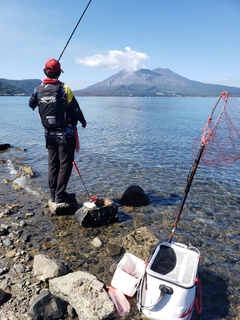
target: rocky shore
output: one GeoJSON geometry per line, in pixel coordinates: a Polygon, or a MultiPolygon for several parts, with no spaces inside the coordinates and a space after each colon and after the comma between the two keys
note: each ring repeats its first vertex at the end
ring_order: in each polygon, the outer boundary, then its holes
{"type": "MultiPolygon", "coordinates": [[[[45,319],[34,313],[44,300],[45,307],[48,303],[53,310],[57,304],[57,312],[63,310],[61,316],[52,319],[81,319],[77,313],[79,304],[89,306],[86,301],[81,298],[78,292],[74,295],[80,297],[76,300],[62,299],[64,294],[50,279],[59,279],[59,284],[62,276],[69,275],[77,278],[78,283],[84,283],[85,274],[90,275],[91,280],[86,280],[89,284],[95,279],[103,285],[103,290],[107,292],[106,288],[111,282],[114,268],[125,252],[129,252],[146,261],[150,253],[159,238],[154,235],[154,227],[148,228],[144,217],[134,219],[138,211],[130,207],[119,207],[119,221],[110,225],[97,228],[82,228],[75,220],[73,214],[52,214],[48,205],[48,197],[43,194],[40,198],[23,189],[14,186],[11,181],[6,181],[2,178],[0,194],[0,316],[1,320],[45,319]],[[39,256],[49,259],[60,266],[60,270],[68,270],[52,276],[40,277],[37,271],[36,260],[39,256]],[[61,296],[61,304],[56,296],[61,296]]],[[[208,247],[200,240],[189,236],[190,245],[201,246],[202,251],[208,252],[208,257],[204,257],[201,262],[201,272],[203,291],[203,309],[202,320],[240,320],[239,296],[239,282],[224,271],[224,264],[214,265],[209,258],[219,259],[218,254],[214,248],[208,247]]],[[[126,319],[137,320],[142,318],[136,307],[136,298],[129,299],[131,310],[126,319]]],[[[92,288],[91,293],[88,297],[88,303],[99,299],[99,293],[97,288],[92,288]]],[[[168,234],[169,221],[161,220],[162,234],[168,234]]],[[[107,319],[106,314],[102,316],[100,312],[101,305],[96,307],[99,312],[95,319],[107,319]]],[[[111,304],[108,310],[109,319],[115,318],[111,304]]],[[[182,242],[185,229],[182,223],[183,234],[178,234],[178,241],[182,242]]],[[[80,205],[85,201],[81,196],[76,199],[80,205]]],[[[235,259],[230,262],[237,267],[239,260],[235,259]]],[[[173,220],[174,214],[169,211],[169,219],[173,220]]],[[[200,319],[195,313],[191,319],[200,319]]],[[[45,264],[40,261],[40,266],[45,264]]],[[[69,278],[67,282],[72,283],[69,278]]]]}
{"type": "MultiPolygon", "coordinates": [[[[110,285],[115,266],[125,252],[130,251],[146,259],[151,249],[158,239],[145,228],[136,230],[133,234],[127,235],[120,243],[116,243],[112,237],[107,241],[101,237],[99,228],[81,228],[74,220],[72,213],[67,215],[65,210],[63,215],[59,214],[55,215],[49,208],[47,199],[40,199],[30,194],[23,189],[15,186],[9,181],[3,180],[1,184],[0,229],[0,320],[43,319],[40,314],[43,303],[45,310],[45,316],[47,320],[48,304],[52,319],[87,319],[86,315],[89,314],[89,319],[114,319],[114,307],[107,293],[106,285],[110,285]],[[75,304],[71,301],[75,308],[67,302],[56,297],[48,290],[52,279],[57,278],[57,284],[60,276],[67,275],[76,279],[77,283],[84,282],[85,277],[92,279],[89,283],[94,279],[102,285],[101,295],[105,296],[101,299],[99,289],[91,288],[91,295],[87,297],[88,304],[86,302],[86,295],[81,294],[81,290],[74,294],[75,304]],[[72,224],[72,232],[75,228],[76,235],[75,244],[68,242],[68,252],[62,247],[66,245],[65,241],[69,234],[68,224],[72,224]],[[88,305],[93,305],[94,301],[98,301],[98,315],[92,316],[88,305]],[[45,276],[44,269],[46,264],[51,266],[45,276]],[[108,310],[103,314],[103,306],[108,303],[108,310]],[[55,308],[54,318],[51,312],[55,308]],[[81,243],[83,236],[85,241],[81,243]],[[53,308],[53,304],[58,306],[53,308]]],[[[115,228],[122,228],[118,223],[109,227],[113,232],[115,228]]],[[[132,314],[138,313],[132,300],[132,314]]],[[[107,229],[108,225],[100,228],[107,229]]],[[[60,290],[54,288],[53,292],[60,290]]],[[[70,277],[67,282],[71,282],[70,277]]]]}

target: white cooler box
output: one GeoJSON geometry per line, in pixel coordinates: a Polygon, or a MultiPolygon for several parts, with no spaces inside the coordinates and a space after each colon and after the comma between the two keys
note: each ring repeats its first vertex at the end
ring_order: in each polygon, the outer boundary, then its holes
{"type": "Polygon", "coordinates": [[[118,264],[113,276],[111,284],[111,286],[117,289],[122,292],[125,296],[132,297],[135,293],[137,288],[145,272],[146,265],[145,262],[137,257],[130,253],[126,253],[123,257],[118,264]]]}
{"type": "Polygon", "coordinates": [[[195,305],[196,281],[198,274],[198,270],[200,254],[198,249],[191,247],[187,248],[184,244],[177,243],[162,242],[156,249],[148,264],[137,295],[138,308],[148,319],[167,320],[173,320],[177,319],[188,320],[190,319],[195,305]]]}

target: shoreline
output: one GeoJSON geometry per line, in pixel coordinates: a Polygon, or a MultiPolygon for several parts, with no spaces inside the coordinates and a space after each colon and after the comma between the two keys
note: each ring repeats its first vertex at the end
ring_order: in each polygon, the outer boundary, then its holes
{"type": "MultiPolygon", "coordinates": [[[[95,276],[106,285],[110,283],[112,277],[109,273],[109,269],[113,263],[118,262],[122,256],[111,257],[106,253],[107,243],[117,241],[129,232],[145,225],[146,221],[138,219],[136,215],[140,209],[128,208],[122,208],[121,214],[129,216],[130,220],[126,220],[113,225],[96,228],[81,228],[72,215],[51,215],[47,203],[49,199],[45,193],[41,199],[29,193],[25,189],[13,190],[12,183],[4,184],[1,180],[0,202],[0,212],[8,211],[9,214],[1,216],[0,223],[9,226],[14,238],[13,244],[6,246],[2,243],[5,236],[1,236],[0,257],[0,262],[4,261],[6,270],[0,274],[0,287],[13,294],[11,299],[0,307],[0,316],[4,315],[5,319],[13,320],[31,319],[27,314],[28,305],[32,296],[39,293],[46,285],[34,279],[31,270],[34,255],[41,253],[46,255],[67,265],[70,271],[87,271],[95,276]],[[94,237],[99,237],[103,242],[103,247],[97,250],[91,247],[90,242],[94,237]],[[16,268],[19,264],[24,265],[26,270],[22,273],[16,272],[16,268]]],[[[200,265],[202,277],[203,297],[203,313],[200,319],[207,320],[240,320],[239,296],[237,296],[239,282],[224,271],[224,266],[213,265],[210,261],[211,252],[214,252],[216,260],[219,254],[209,249],[208,256],[204,256],[201,260],[200,265]]],[[[131,302],[132,307],[130,315],[125,319],[143,319],[136,310],[134,298],[131,302]]],[[[178,242],[185,238],[178,234],[178,242]]],[[[201,240],[193,240],[199,245],[201,240]]],[[[196,315],[192,320],[198,319],[196,315]]],[[[169,226],[165,227],[168,231],[169,226]]]]}

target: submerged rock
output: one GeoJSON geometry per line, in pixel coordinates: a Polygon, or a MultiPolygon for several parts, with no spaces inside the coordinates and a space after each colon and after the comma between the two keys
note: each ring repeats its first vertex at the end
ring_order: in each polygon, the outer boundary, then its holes
{"type": "Polygon", "coordinates": [[[0,151],[3,151],[8,149],[9,147],[10,149],[10,144],[0,144],[0,151]]]}
{"type": "Polygon", "coordinates": [[[28,176],[32,178],[35,176],[35,175],[31,167],[30,166],[26,166],[18,170],[17,174],[16,175],[17,178],[20,178],[22,176],[28,176]]]}
{"type": "Polygon", "coordinates": [[[122,197],[120,201],[121,201],[122,204],[128,206],[132,206],[136,207],[138,206],[149,205],[149,198],[142,188],[140,186],[136,185],[137,186],[131,186],[127,188],[122,197]]]}

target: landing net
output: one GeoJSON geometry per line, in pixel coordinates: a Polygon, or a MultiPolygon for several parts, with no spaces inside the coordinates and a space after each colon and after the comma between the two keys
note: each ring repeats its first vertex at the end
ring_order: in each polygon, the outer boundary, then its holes
{"type": "Polygon", "coordinates": [[[223,92],[218,99],[204,128],[203,129],[203,133],[194,140],[192,146],[192,153],[193,159],[195,159],[200,146],[202,145],[203,149],[200,161],[200,165],[213,166],[224,166],[229,165],[240,159],[240,102],[235,98],[229,96],[227,92],[223,92]]]}

